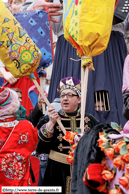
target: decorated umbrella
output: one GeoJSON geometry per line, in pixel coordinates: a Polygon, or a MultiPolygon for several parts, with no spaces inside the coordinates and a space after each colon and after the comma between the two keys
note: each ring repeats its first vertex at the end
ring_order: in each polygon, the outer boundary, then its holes
{"type": "MultiPolygon", "coordinates": [[[[15,78],[19,78],[23,76],[29,76],[33,81],[44,99],[49,108],[51,106],[44,93],[37,82],[33,73],[38,67],[40,63],[41,57],[41,53],[39,49],[19,23],[6,7],[2,0],[0,0],[0,26],[1,24],[0,33],[0,57],[1,61],[5,64],[6,67],[11,73],[15,78]]],[[[60,120],[61,119],[57,119],[58,124],[65,134],[65,129],[62,124],[60,120]]]]}
{"type": "Polygon", "coordinates": [[[81,74],[81,89],[82,93],[81,106],[81,123],[80,127],[82,132],[84,131],[84,118],[85,110],[86,98],[86,94],[88,79],[88,73],[90,69],[94,70],[93,64],[92,61],[92,57],[101,54],[107,47],[107,46],[110,36],[112,25],[113,16],[115,3],[115,0],[106,0],[102,2],[101,0],[96,1],[94,0],[93,1],[89,0],[64,0],[64,36],[66,40],[70,42],[73,47],[77,48],[77,53],[81,58],[81,67],[82,65],[81,74]]]}
{"type": "MultiPolygon", "coordinates": [[[[43,8],[37,8],[39,9],[28,10],[14,14],[14,15],[17,20],[28,34],[30,37],[40,50],[42,55],[41,60],[38,66],[37,71],[38,75],[40,79],[40,85],[42,90],[44,91],[43,88],[43,80],[46,74],[45,69],[46,68],[50,66],[54,58],[53,48],[52,39],[52,32],[50,18],[48,12],[48,10],[43,8]]],[[[36,57],[36,53],[35,48],[32,47],[31,50],[36,57]]],[[[45,104],[43,104],[43,112],[45,115],[45,104]]]]}

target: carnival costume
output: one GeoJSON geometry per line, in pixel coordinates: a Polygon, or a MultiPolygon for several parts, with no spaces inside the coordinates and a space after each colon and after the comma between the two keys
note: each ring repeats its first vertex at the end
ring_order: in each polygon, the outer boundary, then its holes
{"type": "MultiPolygon", "coordinates": [[[[36,147],[36,146],[38,139],[37,135],[37,131],[29,121],[25,120],[17,121],[14,116],[18,109],[20,104],[19,103],[18,97],[16,92],[11,90],[8,88],[1,87],[0,90],[0,143],[0,189],[2,189],[1,187],[4,186],[30,186],[32,182],[30,171],[30,161],[29,156],[36,147]]],[[[0,190],[0,193],[2,193],[2,190],[0,190]]]]}
{"type": "MultiPolygon", "coordinates": [[[[66,158],[70,149],[70,144],[64,139],[63,138],[64,135],[57,123],[55,124],[54,128],[55,129],[51,132],[48,131],[45,122],[46,124],[49,120],[48,116],[44,116],[40,121],[38,128],[41,127],[39,131],[39,142],[37,148],[37,152],[42,153],[49,153],[48,163],[44,178],[42,185],[45,186],[61,186],[62,188],[62,193],[69,193],[70,191],[71,169],[71,165],[67,162],[66,158]]],[[[80,126],[80,109],[78,106],[78,109],[74,112],[68,114],[62,110],[61,109],[58,113],[62,123],[67,131],[75,132],[80,126]]],[[[68,88],[74,90],[80,97],[80,82],[78,79],[71,77],[66,77],[60,81],[60,84],[57,89],[59,93],[63,90],[68,88]]],[[[91,115],[89,114],[86,114],[85,119],[85,129],[91,128],[99,122],[91,115]]]]}

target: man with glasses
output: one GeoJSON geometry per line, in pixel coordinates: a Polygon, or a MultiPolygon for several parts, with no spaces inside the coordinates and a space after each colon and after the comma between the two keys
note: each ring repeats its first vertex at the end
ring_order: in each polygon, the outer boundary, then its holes
{"type": "MultiPolygon", "coordinates": [[[[80,80],[77,79],[73,77],[66,77],[61,80],[57,90],[60,94],[61,101],[61,105],[62,109],[57,113],[53,108],[49,108],[48,112],[48,116],[43,117],[39,123],[38,125],[39,131],[39,140],[37,148],[37,152],[42,153],[49,153],[48,163],[47,166],[42,184],[44,186],[61,186],[62,188],[62,193],[65,194],[66,190],[70,194],[70,180],[71,167],[69,163],[67,162],[66,158],[70,150],[70,146],[69,142],[65,141],[63,138],[64,135],[57,123],[56,121],[59,116],[60,118],[62,123],[67,131],[71,131],[74,132],[78,129],[80,128],[80,109],[79,105],[81,102],[81,85],[80,80]]],[[[86,114],[85,119],[85,130],[89,128],[91,128],[97,124],[98,124],[98,122],[92,115],[88,114],[86,114]]]]}

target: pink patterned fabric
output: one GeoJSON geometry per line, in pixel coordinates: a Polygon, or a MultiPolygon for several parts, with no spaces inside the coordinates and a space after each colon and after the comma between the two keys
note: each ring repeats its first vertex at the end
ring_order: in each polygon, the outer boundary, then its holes
{"type": "MultiPolygon", "coordinates": [[[[37,95],[38,97],[39,93],[39,92],[36,86],[34,85],[29,88],[29,92],[32,91],[34,91],[37,95]]],[[[44,89],[44,93],[48,96],[48,94],[44,89]]]]}
{"type": "Polygon", "coordinates": [[[124,63],[123,76],[123,81],[122,92],[126,91],[124,90],[129,90],[129,55],[127,55],[127,56],[124,63]]]}
{"type": "Polygon", "coordinates": [[[123,132],[126,134],[129,134],[129,121],[127,121],[124,126],[123,128],[123,132]]]}
{"type": "Polygon", "coordinates": [[[10,89],[9,88],[1,87],[0,92],[0,117],[2,117],[4,115],[12,115],[17,112],[18,109],[20,105],[20,103],[18,99],[18,96],[16,92],[10,89]],[[10,92],[11,96],[10,101],[9,98],[7,98],[10,92]],[[4,103],[1,104],[1,102],[2,102],[5,101],[4,103]],[[3,90],[2,88],[3,88],[5,89],[3,90]],[[4,104],[5,103],[5,106],[4,104]]]}

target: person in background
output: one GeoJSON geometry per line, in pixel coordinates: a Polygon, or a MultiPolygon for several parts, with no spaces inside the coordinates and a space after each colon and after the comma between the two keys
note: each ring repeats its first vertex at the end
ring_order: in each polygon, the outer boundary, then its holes
{"type": "MultiPolygon", "coordinates": [[[[55,98],[53,102],[51,104],[54,109],[58,112],[61,108],[61,99],[59,98],[55,98]]],[[[48,107],[46,107],[46,116],[48,113],[48,107]]]]}
{"type": "Polygon", "coordinates": [[[15,116],[20,104],[19,99],[18,101],[18,96],[15,91],[12,90],[1,86],[0,89],[0,143],[0,176],[0,188],[2,191],[2,186],[31,186],[32,184],[32,180],[30,172],[30,160],[29,156],[34,150],[38,141],[37,131],[30,122],[26,120],[18,121],[16,120],[15,116]]]}
{"type": "MultiPolygon", "coordinates": [[[[44,153],[41,154],[39,153],[35,150],[31,155],[39,159],[40,163],[40,168],[38,182],[38,186],[41,186],[42,185],[42,181],[44,177],[45,172],[47,164],[48,156],[48,154],[44,153]]],[[[35,85],[33,85],[33,86],[29,88],[28,93],[30,99],[33,106],[33,108],[36,104],[38,100],[38,96],[40,96],[39,92],[35,85]]],[[[48,95],[44,89],[44,92],[46,96],[48,95]]],[[[45,104],[44,101],[43,99],[43,103],[45,104]]]]}
{"type": "Polygon", "coordinates": [[[26,0],[8,0],[8,6],[11,13],[14,14],[20,12],[23,4],[25,1],[26,0]]]}
{"type": "Polygon", "coordinates": [[[26,112],[27,112],[25,108],[21,105],[22,99],[22,91],[17,88],[12,88],[12,90],[13,90],[17,93],[20,104],[19,108],[16,114],[17,114],[17,120],[24,120],[26,117],[26,112]]]}
{"type": "Polygon", "coordinates": [[[45,87],[44,88],[47,93],[49,92],[50,83],[51,79],[50,75],[46,77],[45,82],[45,87]]]}
{"type": "MultiPolygon", "coordinates": [[[[39,92],[36,86],[34,85],[30,87],[28,91],[28,94],[31,102],[33,106],[34,108],[35,106],[38,101],[39,92]]],[[[47,98],[48,94],[44,89],[44,92],[47,98]]],[[[44,101],[43,102],[44,104],[44,101]]]]}
{"type": "Polygon", "coordinates": [[[61,10],[63,6],[63,5],[59,3],[61,2],[55,3],[55,2],[53,3],[52,4],[50,0],[26,0],[24,4],[22,6],[22,11],[23,11],[36,8],[40,7],[45,8],[45,7],[48,8],[49,13],[50,17],[50,20],[55,23],[57,23],[60,21],[54,17],[56,16],[58,16],[62,15],[61,10]]]}
{"type": "Polygon", "coordinates": [[[104,103],[105,102],[101,101],[98,100],[95,104],[95,110],[98,111],[105,111],[104,107],[104,103]]]}
{"type": "Polygon", "coordinates": [[[17,120],[22,120],[26,119],[30,121],[34,126],[35,127],[36,127],[38,122],[39,122],[39,119],[43,116],[42,111],[42,104],[44,101],[43,99],[39,94],[38,99],[36,104],[35,102],[35,106],[30,114],[27,117],[26,112],[27,112],[25,108],[21,105],[22,99],[22,91],[17,88],[12,88],[12,90],[13,90],[17,93],[20,104],[19,108],[16,114],[17,118],[17,120]]]}

